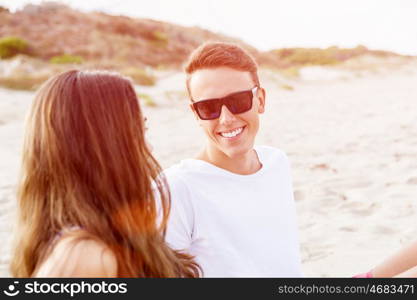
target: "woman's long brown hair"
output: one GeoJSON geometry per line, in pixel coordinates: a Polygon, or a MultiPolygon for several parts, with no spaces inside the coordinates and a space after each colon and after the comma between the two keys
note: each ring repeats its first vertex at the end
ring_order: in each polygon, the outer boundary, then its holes
{"type": "Polygon", "coordinates": [[[11,264],[11,273],[17,277],[30,277],[49,252],[54,238],[66,229],[77,226],[93,238],[101,240],[116,255],[119,277],[198,277],[200,269],[190,256],[171,249],[163,242],[170,206],[169,190],[161,173],[161,168],[146,146],[143,118],[139,103],[130,81],[117,74],[101,71],[68,71],[52,78],[40,88],[28,118],[23,152],[22,171],[18,193],[18,234],[11,264]]]}

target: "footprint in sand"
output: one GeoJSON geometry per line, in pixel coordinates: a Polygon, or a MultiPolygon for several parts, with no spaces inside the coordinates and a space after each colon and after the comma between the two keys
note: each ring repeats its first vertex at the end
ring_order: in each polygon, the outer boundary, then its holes
{"type": "Polygon", "coordinates": [[[320,204],[326,205],[329,204],[336,204],[340,203],[340,200],[345,201],[349,198],[348,197],[338,189],[331,188],[329,187],[324,187],[326,188],[322,188],[315,191],[314,197],[320,199],[320,204]]]}
{"type": "Polygon", "coordinates": [[[302,190],[296,189],[294,192],[294,197],[295,201],[301,201],[305,199],[305,192],[302,190]]]}
{"type": "Polygon", "coordinates": [[[351,213],[357,216],[365,217],[368,216],[372,215],[374,213],[372,209],[370,208],[366,208],[364,209],[360,209],[351,211],[351,213]]]}
{"type": "Polygon", "coordinates": [[[407,184],[413,185],[417,185],[417,177],[412,177],[407,180],[407,184]]]}
{"type": "Polygon", "coordinates": [[[397,234],[398,232],[398,230],[391,227],[380,225],[374,227],[373,232],[374,233],[380,235],[378,234],[386,235],[390,235],[397,234]]]}
{"type": "Polygon", "coordinates": [[[331,167],[327,164],[326,163],[322,163],[320,164],[316,164],[310,167],[310,170],[315,170],[330,171],[334,173],[335,173],[339,172],[335,169],[331,167]]]}
{"type": "Polygon", "coordinates": [[[344,204],[343,204],[339,207],[343,210],[345,210],[352,214],[356,216],[363,217],[369,216],[373,214],[375,212],[376,204],[372,203],[373,204],[358,202],[349,202],[344,204]]]}
{"type": "Polygon", "coordinates": [[[334,245],[330,244],[324,244],[322,245],[316,245],[310,249],[310,247],[304,247],[302,248],[303,256],[304,258],[302,262],[307,262],[316,261],[327,257],[332,254],[334,253],[328,249],[333,249],[334,245]]]}
{"type": "Polygon", "coordinates": [[[354,178],[335,178],[337,179],[332,179],[324,181],[321,185],[324,187],[328,187],[334,190],[339,190],[339,191],[355,189],[361,189],[369,187],[373,184],[372,182],[366,179],[354,178]]]}
{"type": "Polygon", "coordinates": [[[358,230],[358,228],[354,226],[341,226],[343,227],[339,227],[340,232],[341,231],[348,232],[357,232],[358,230]]]}

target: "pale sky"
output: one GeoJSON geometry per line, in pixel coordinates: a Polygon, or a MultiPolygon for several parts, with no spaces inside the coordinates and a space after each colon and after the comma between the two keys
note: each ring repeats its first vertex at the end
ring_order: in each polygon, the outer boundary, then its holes
{"type": "MultiPolygon", "coordinates": [[[[333,45],[344,47],[354,47],[361,44],[373,49],[391,50],[402,54],[417,55],[417,0],[251,0],[133,0],[64,0],[58,1],[84,11],[98,10],[113,14],[117,14],[161,20],[187,26],[197,26],[238,38],[262,50],[287,47],[327,47],[333,45]]],[[[0,4],[13,10],[21,7],[27,3],[38,3],[42,0],[0,0],[0,4]]]]}

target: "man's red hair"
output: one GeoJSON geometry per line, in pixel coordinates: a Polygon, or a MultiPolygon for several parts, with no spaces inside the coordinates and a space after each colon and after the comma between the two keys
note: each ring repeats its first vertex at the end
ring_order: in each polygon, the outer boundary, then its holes
{"type": "Polygon", "coordinates": [[[187,75],[187,79],[186,84],[189,95],[191,96],[189,84],[192,75],[195,71],[203,69],[210,69],[224,67],[228,67],[240,71],[249,72],[255,84],[260,86],[259,80],[257,72],[258,67],[253,57],[245,50],[241,47],[235,44],[220,42],[208,42],[201,45],[191,53],[188,60],[185,65],[185,71],[187,75]]]}

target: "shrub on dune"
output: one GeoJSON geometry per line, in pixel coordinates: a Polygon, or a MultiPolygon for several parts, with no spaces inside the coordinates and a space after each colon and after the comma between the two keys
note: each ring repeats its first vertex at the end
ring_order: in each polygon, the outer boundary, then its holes
{"type": "Polygon", "coordinates": [[[156,80],[155,76],[154,76],[147,71],[143,69],[134,67],[130,67],[122,70],[121,73],[126,76],[130,77],[136,84],[147,86],[151,86],[155,85],[156,81],[156,80]]]}
{"type": "Polygon", "coordinates": [[[76,56],[68,54],[65,54],[61,55],[55,56],[50,59],[50,62],[54,64],[79,64],[83,63],[83,58],[79,56],[76,56]]]}
{"type": "Polygon", "coordinates": [[[154,107],[158,106],[157,105],[153,98],[150,95],[142,93],[138,93],[137,96],[139,99],[139,101],[142,101],[145,106],[154,107]]]}
{"type": "Polygon", "coordinates": [[[27,41],[18,37],[10,36],[6,37],[4,37],[0,39],[0,58],[3,59],[10,58],[16,55],[16,54],[23,53],[27,50],[29,45],[27,41]]]}
{"type": "Polygon", "coordinates": [[[167,34],[161,31],[155,30],[157,31],[153,31],[151,35],[152,35],[152,44],[157,47],[166,47],[168,43],[168,38],[167,34]]]}
{"type": "Polygon", "coordinates": [[[44,82],[50,77],[50,74],[43,73],[41,74],[15,74],[11,76],[4,77],[0,77],[0,86],[11,89],[20,90],[35,90],[44,82]]]}

